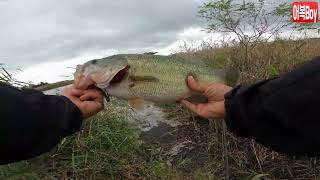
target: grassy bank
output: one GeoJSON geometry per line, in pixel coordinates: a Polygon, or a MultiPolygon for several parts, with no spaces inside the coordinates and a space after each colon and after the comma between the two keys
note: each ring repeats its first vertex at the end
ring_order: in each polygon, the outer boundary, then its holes
{"type": "Polygon", "coordinates": [[[204,42],[198,47],[181,46],[178,51],[182,51],[180,55],[187,58],[196,58],[205,60],[211,67],[220,67],[235,68],[240,70],[242,74],[241,82],[246,83],[275,76],[289,71],[297,65],[314,57],[320,55],[320,38],[314,38],[312,39],[292,40],[281,39],[271,42],[260,42],[249,47],[247,55],[245,47],[237,43],[223,42],[217,44],[213,42],[204,42]]]}
{"type": "Polygon", "coordinates": [[[57,88],[69,85],[73,83],[73,80],[66,80],[64,81],[60,81],[55,83],[47,84],[36,87],[30,87],[32,88],[40,91],[44,91],[57,88]]]}
{"type": "MultiPolygon", "coordinates": [[[[170,157],[165,155],[165,147],[152,143],[147,143],[142,141],[136,127],[128,122],[128,106],[124,103],[117,104],[109,104],[106,110],[86,122],[80,132],[63,140],[52,152],[34,159],[0,167],[0,179],[158,179],[225,179],[229,177],[233,179],[249,179],[258,175],[263,176],[267,179],[303,179],[318,178],[320,171],[320,164],[317,158],[303,158],[287,157],[261,146],[254,141],[236,137],[222,129],[223,121],[219,120],[205,120],[176,105],[164,105],[160,106],[167,112],[168,117],[186,124],[175,130],[177,140],[195,142],[193,148],[182,154],[170,157]]],[[[204,59],[208,66],[226,68],[236,68],[241,70],[241,83],[251,83],[258,80],[276,76],[289,71],[298,65],[316,56],[320,56],[320,39],[308,39],[299,41],[279,40],[272,42],[262,42],[256,45],[246,53],[245,48],[237,43],[223,43],[218,45],[211,43],[204,43],[199,47],[193,48],[185,47],[179,55],[192,59],[204,59]]]]}

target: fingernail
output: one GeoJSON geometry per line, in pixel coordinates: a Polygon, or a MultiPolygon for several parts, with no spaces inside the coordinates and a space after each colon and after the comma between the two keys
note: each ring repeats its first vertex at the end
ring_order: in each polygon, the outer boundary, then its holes
{"type": "Polygon", "coordinates": [[[193,81],[194,80],[193,76],[190,76],[188,77],[190,81],[193,81]]]}

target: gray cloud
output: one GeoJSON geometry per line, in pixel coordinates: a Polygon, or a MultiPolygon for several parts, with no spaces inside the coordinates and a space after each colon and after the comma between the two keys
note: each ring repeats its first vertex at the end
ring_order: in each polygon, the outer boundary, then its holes
{"type": "Polygon", "coordinates": [[[186,28],[201,24],[200,19],[196,17],[198,8],[203,2],[200,0],[163,0],[159,1],[143,0],[118,0],[114,1],[108,0],[70,0],[66,1],[46,0],[34,0],[24,1],[12,0],[6,1],[0,0],[0,62],[10,65],[21,65],[21,66],[51,61],[59,61],[78,56],[84,53],[89,53],[99,51],[115,50],[119,52],[125,52],[131,49],[135,49],[139,51],[152,47],[158,48],[163,47],[175,41],[179,32],[186,28]]]}

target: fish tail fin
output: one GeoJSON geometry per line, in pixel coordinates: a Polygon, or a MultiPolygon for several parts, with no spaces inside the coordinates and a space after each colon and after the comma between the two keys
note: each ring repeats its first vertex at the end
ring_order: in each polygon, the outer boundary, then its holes
{"type": "Polygon", "coordinates": [[[227,85],[231,86],[235,86],[239,83],[240,77],[240,71],[236,69],[227,69],[229,70],[225,70],[225,75],[224,77],[227,84],[227,85]]]}

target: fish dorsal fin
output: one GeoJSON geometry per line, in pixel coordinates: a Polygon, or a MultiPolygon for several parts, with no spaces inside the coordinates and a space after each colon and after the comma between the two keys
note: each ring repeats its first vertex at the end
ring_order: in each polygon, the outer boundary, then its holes
{"type": "Polygon", "coordinates": [[[129,76],[129,79],[133,82],[159,82],[159,79],[155,77],[151,76],[129,76]]]}
{"type": "Polygon", "coordinates": [[[133,108],[138,110],[142,110],[144,107],[144,99],[140,98],[134,98],[136,99],[132,99],[128,100],[129,105],[133,108]]]}

